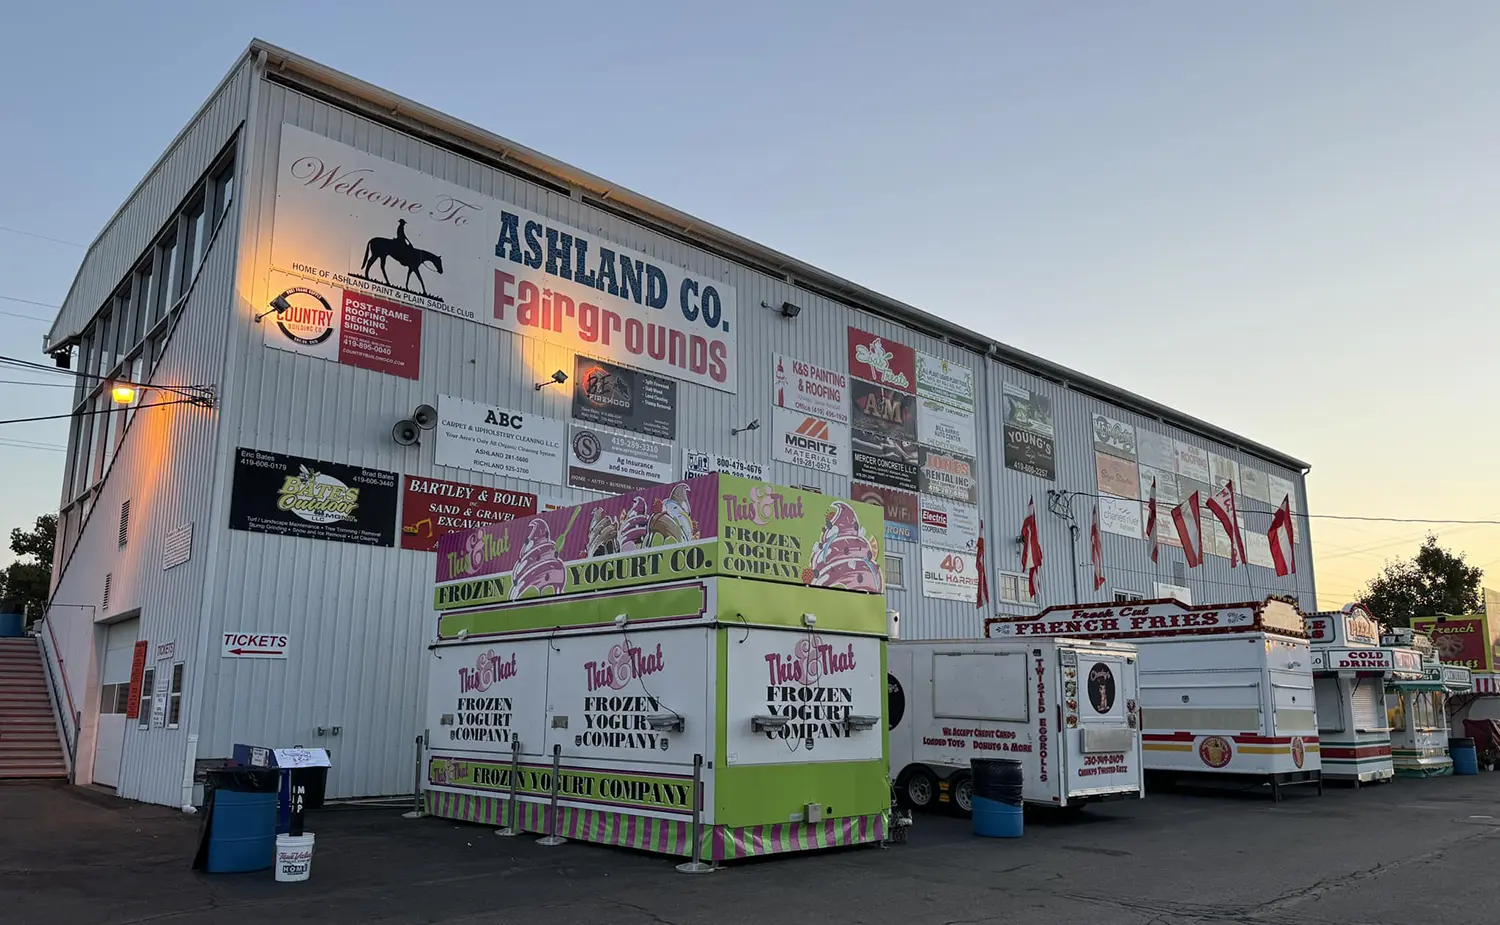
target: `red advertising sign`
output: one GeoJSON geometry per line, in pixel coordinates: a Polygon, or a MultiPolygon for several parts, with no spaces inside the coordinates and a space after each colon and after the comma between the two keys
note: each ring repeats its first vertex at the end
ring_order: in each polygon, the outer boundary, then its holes
{"type": "Polygon", "coordinates": [[[534,494],[413,476],[405,476],[401,534],[401,548],[435,552],[440,537],[449,533],[512,519],[538,512],[538,499],[534,494]]]}
{"type": "Polygon", "coordinates": [[[363,293],[344,290],[339,349],[339,363],[412,379],[419,378],[422,314],[420,310],[400,305],[363,293]]]}
{"type": "Polygon", "coordinates": [[[883,507],[885,520],[892,523],[916,526],[920,515],[920,505],[918,496],[914,493],[856,482],[852,484],[851,499],[883,507]]]}
{"type": "Polygon", "coordinates": [[[851,375],[875,384],[910,394],[916,393],[916,362],[913,348],[855,328],[849,327],[848,332],[848,367],[851,375]]]}
{"type": "Polygon", "coordinates": [[[1475,671],[1487,672],[1493,670],[1492,647],[1484,615],[1417,617],[1410,622],[1414,630],[1431,634],[1433,644],[1441,661],[1448,664],[1467,667],[1475,671]]]}
{"type": "Polygon", "coordinates": [[[126,713],[127,719],[138,719],[140,715],[140,704],[144,679],[144,675],[149,655],[149,642],[144,640],[135,642],[129,690],[129,699],[126,713]]]}

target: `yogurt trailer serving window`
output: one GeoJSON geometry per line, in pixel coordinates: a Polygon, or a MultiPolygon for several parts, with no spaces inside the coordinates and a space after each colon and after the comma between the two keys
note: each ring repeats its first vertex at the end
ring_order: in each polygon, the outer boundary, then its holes
{"type": "Polygon", "coordinates": [[[886,778],[884,512],[877,506],[717,473],[442,536],[438,541],[435,644],[429,666],[425,800],[428,813],[461,820],[511,823],[521,829],[678,855],[692,853],[693,805],[701,806],[699,849],[711,861],[880,840],[891,798],[886,778]]]}

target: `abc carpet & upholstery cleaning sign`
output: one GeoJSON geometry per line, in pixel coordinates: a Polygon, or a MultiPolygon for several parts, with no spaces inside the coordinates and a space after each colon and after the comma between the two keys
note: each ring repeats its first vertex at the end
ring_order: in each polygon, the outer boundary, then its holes
{"type": "Polygon", "coordinates": [[[238,447],[232,491],[230,529],[389,547],[394,545],[398,488],[397,473],[238,447]]]}

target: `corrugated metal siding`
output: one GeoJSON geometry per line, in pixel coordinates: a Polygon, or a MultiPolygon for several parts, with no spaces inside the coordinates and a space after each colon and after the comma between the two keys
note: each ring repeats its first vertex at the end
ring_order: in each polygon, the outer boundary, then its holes
{"type": "MultiPolygon", "coordinates": [[[[409,792],[430,630],[431,554],[227,531],[228,461],[236,445],[583,500],[579,492],[434,466],[432,441],[406,450],[390,441],[390,426],[417,405],[447,393],[567,419],[568,390],[530,388],[554,369],[572,370],[572,353],[491,328],[432,313],[424,316],[421,380],[415,382],[266,348],[251,315],[267,299],[265,270],[276,191],[270,183],[246,192],[248,230],[242,259],[256,262],[231,321],[215,530],[220,532],[206,606],[210,638],[221,629],[290,631],[293,649],[287,662],[210,659],[199,756],[225,756],[234,742],[322,745],[334,750],[331,796],[409,792]],[[343,727],[341,736],[317,736],[317,728],[343,727]]],[[[979,459],[991,567],[1019,568],[1015,538],[1028,496],[1037,496],[1045,549],[1044,603],[1071,600],[1072,576],[1065,529],[1046,509],[1046,488],[1094,491],[1090,410],[1144,425],[1146,421],[755,272],[276,84],[261,83],[253,157],[274,166],[284,121],[597,233],[605,239],[734,284],[738,294],[738,395],[680,384],[679,449],[712,451],[768,463],[773,439],[770,402],[772,353],[781,351],[830,368],[846,368],[846,327],[853,324],[976,368],[984,449],[979,459]],[[1046,482],[1001,468],[1000,383],[1007,378],[1052,396],[1058,428],[1058,482],[1046,482]],[[788,300],[804,308],[793,322],[759,306],[788,300]],[[732,437],[730,429],[759,418],[761,429],[732,437]]],[[[891,606],[903,612],[903,634],[913,638],[975,636],[987,611],[922,597],[918,547],[895,545],[907,555],[908,589],[891,594],[891,606]]],[[[1144,542],[1105,537],[1113,587],[1149,587],[1149,567],[1144,542]]],[[[771,462],[771,478],[847,494],[849,480],[771,462]]],[[[1202,574],[1223,585],[1188,582],[1205,601],[1240,584],[1219,559],[1202,574]]],[[[1088,568],[1086,528],[1080,539],[1080,569],[1088,568]]],[[[1226,456],[1245,457],[1194,439],[1226,456]]]]}
{"type": "Polygon", "coordinates": [[[53,345],[81,333],[95,313],[176,212],[186,191],[204,174],[230,137],[224,132],[226,120],[236,124],[244,119],[243,105],[232,106],[227,111],[221,108],[225,100],[245,101],[250,81],[249,61],[241,61],[227,76],[202,110],[166,151],[91,245],[47,337],[53,345]]]}
{"type": "MultiPolygon", "coordinates": [[[[98,706],[91,653],[103,638],[93,624],[140,611],[140,638],[150,641],[160,685],[168,684],[172,661],[155,662],[155,645],[174,641],[177,661],[185,662],[184,691],[200,683],[202,665],[194,657],[202,604],[213,493],[210,479],[218,424],[217,411],[187,405],[136,411],[96,497],[76,547],[59,574],[49,617],[65,662],[69,689],[85,720],[79,759],[80,781],[92,768],[91,730],[98,706]],[[190,560],[167,571],[162,566],[166,535],[186,523],[195,530],[190,560]],[[130,500],[129,530],[124,548],[119,545],[119,507],[130,500]],[[108,611],[100,610],[106,573],[112,575],[108,611]]],[[[75,295],[96,284],[100,299],[120,281],[242,125],[251,83],[246,65],[224,85],[134,202],[128,203],[106,233],[109,250],[95,249],[81,269],[75,295]]],[[[237,222],[231,214],[206,257],[200,276],[151,380],[172,385],[218,383],[222,368],[225,319],[234,289],[237,222]]],[[[178,806],[187,744],[189,697],[184,697],[182,722],[179,729],[127,727],[118,792],[127,798],[178,806]]],[[[165,400],[174,396],[147,392],[145,402],[165,400]]]]}

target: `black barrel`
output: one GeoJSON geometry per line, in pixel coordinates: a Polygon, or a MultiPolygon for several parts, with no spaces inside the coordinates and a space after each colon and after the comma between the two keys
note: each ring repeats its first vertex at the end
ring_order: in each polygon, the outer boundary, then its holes
{"type": "Polygon", "coordinates": [[[971,763],[972,791],[974,796],[1013,806],[1021,806],[1024,780],[1024,774],[1021,762],[1016,759],[994,758],[972,758],[971,763]]]}
{"type": "Polygon", "coordinates": [[[1449,749],[1462,748],[1475,748],[1475,739],[1468,737],[1451,737],[1448,741],[1448,745],[1449,749]]]}

